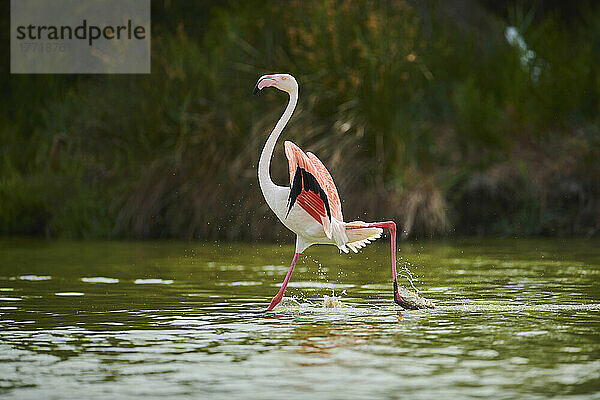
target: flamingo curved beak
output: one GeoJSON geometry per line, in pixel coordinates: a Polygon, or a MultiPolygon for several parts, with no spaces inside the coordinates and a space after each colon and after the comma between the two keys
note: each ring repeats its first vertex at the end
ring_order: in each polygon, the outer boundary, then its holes
{"type": "Polygon", "coordinates": [[[277,84],[277,80],[274,78],[270,76],[262,76],[258,81],[253,91],[253,95],[257,94],[259,90],[261,90],[266,87],[275,86],[273,85],[277,84]]]}

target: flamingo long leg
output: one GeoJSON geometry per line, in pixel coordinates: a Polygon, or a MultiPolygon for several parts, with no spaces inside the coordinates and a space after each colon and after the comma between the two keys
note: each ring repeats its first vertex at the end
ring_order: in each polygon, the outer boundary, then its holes
{"type": "Polygon", "coordinates": [[[292,260],[290,268],[288,271],[280,289],[276,296],[273,298],[269,306],[266,311],[272,310],[276,305],[280,303],[283,297],[284,292],[288,284],[300,253],[296,252],[292,260]]]}
{"type": "Polygon", "coordinates": [[[397,280],[396,259],[396,226],[395,222],[391,221],[387,221],[385,222],[369,223],[368,227],[388,228],[390,232],[391,250],[391,262],[393,279],[394,297],[394,302],[399,305],[406,309],[415,309],[415,306],[407,302],[399,295],[398,288],[397,280]]]}

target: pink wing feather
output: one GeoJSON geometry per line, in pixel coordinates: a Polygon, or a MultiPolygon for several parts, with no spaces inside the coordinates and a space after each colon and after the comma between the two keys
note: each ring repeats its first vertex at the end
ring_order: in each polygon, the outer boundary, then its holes
{"type": "Polygon", "coordinates": [[[299,205],[317,221],[323,225],[326,234],[331,238],[331,217],[335,218],[340,221],[343,221],[340,199],[335,185],[331,176],[321,161],[312,153],[305,154],[301,149],[290,141],[284,143],[285,149],[285,153],[289,163],[290,183],[291,187],[288,212],[295,203],[299,205]]]}
{"type": "Polygon", "coordinates": [[[328,198],[332,216],[340,221],[343,221],[341,206],[341,203],[338,192],[332,177],[323,163],[311,152],[307,152],[308,157],[315,167],[319,177],[317,178],[320,182],[327,195],[328,198]]]}

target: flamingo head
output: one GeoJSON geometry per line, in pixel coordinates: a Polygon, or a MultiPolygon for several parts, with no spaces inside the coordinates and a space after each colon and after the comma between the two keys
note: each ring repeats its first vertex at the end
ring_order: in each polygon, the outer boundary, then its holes
{"type": "Polygon", "coordinates": [[[290,93],[297,91],[298,87],[297,82],[293,76],[289,74],[273,74],[262,76],[258,81],[252,93],[255,94],[260,90],[267,87],[274,87],[285,92],[290,93]]]}

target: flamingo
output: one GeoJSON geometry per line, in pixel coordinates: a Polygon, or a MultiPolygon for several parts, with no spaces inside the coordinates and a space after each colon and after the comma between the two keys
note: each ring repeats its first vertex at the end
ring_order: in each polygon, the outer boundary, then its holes
{"type": "Polygon", "coordinates": [[[322,162],[311,152],[304,153],[300,148],[290,141],[285,141],[284,147],[289,167],[290,187],[275,185],[270,176],[270,165],[276,142],[292,115],[297,104],[299,87],[295,78],[289,74],[271,74],[260,77],[253,91],[254,96],[264,88],[273,87],[289,94],[289,101],[285,110],[269,136],[261,153],[258,168],[258,176],[260,187],[267,204],[285,226],[296,234],[295,251],[290,267],[278,292],[273,298],[266,311],[270,311],[280,303],[300,254],[313,244],[328,244],[337,246],[341,251],[348,253],[349,249],[355,252],[380,237],[385,227],[390,230],[391,262],[395,303],[405,308],[415,308],[398,293],[395,250],[396,244],[396,223],[391,221],[368,223],[362,221],[344,222],[340,199],[332,177],[322,162]]]}

